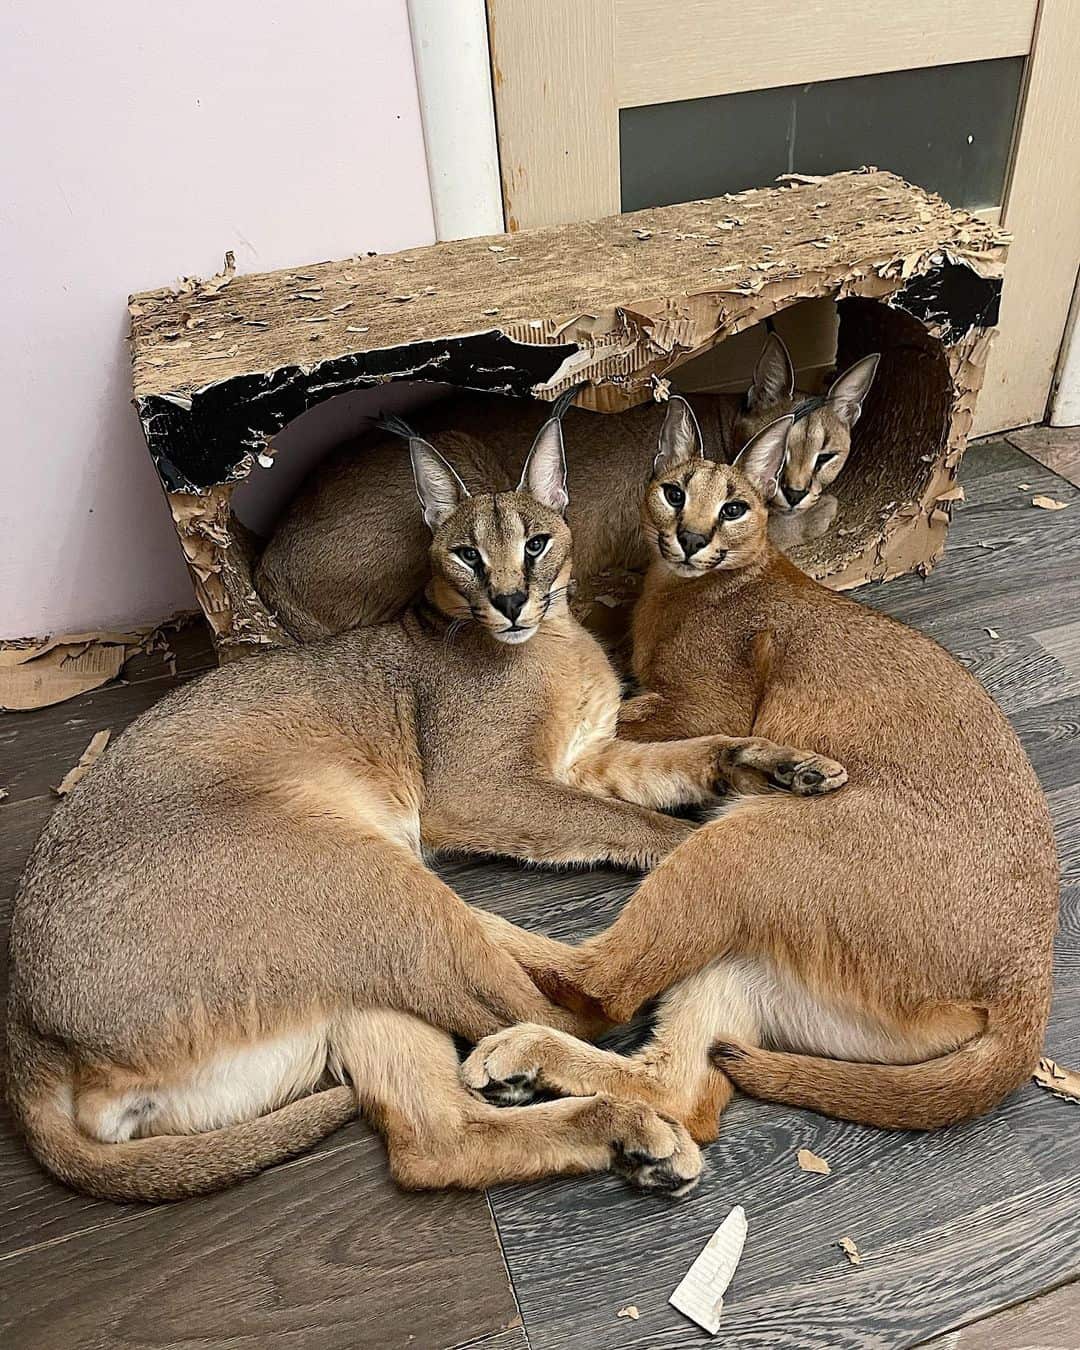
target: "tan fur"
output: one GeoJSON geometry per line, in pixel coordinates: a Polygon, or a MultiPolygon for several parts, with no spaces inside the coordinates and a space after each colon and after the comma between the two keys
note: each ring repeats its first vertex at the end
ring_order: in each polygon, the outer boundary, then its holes
{"type": "Polygon", "coordinates": [[[411,447],[425,512],[434,522],[429,591],[400,621],[230,665],[174,692],[125,731],[48,822],[17,894],[11,933],[8,1076],[14,1113],[38,1159],[71,1185],[111,1200],[166,1200],[218,1188],[306,1148],[362,1110],[385,1132],[392,1170],[405,1185],[469,1185],[618,1166],[640,1185],[677,1191],[693,1183],[701,1162],[684,1129],[628,1101],[559,1102],[510,1116],[476,1100],[460,1085],[451,1034],[475,1040],[520,1020],[581,1032],[596,1024],[595,1006],[558,982],[570,950],[471,909],[424,865],[419,846],[504,854],[528,860],[650,866],[691,835],[690,825],[650,808],[704,797],[736,775],[813,794],[843,779],[838,764],[785,747],[709,736],[682,747],[615,744],[619,683],[599,648],[566,610],[571,534],[552,501],[561,493],[561,444],[550,439],[525,472],[531,491],[470,498],[429,447],[411,447]],[[524,972],[527,965],[580,1011],[556,1007],[524,972]],[[514,626],[494,602],[509,590],[524,597],[514,626]],[[460,549],[483,550],[483,574],[461,566],[460,549]],[[543,556],[527,563],[525,541],[544,536],[543,556]]]}
{"type": "MultiPolygon", "coordinates": [[[[260,595],[299,639],[308,640],[383,621],[398,615],[425,581],[428,537],[417,511],[409,459],[398,438],[377,432],[331,456],[314,472],[285,512],[256,566],[255,581],[260,595]]],[[[570,524],[575,536],[575,575],[588,585],[609,568],[645,569],[650,558],[638,528],[641,490],[650,477],[663,410],[652,403],[612,417],[571,409],[564,415],[569,445],[570,524]]],[[[462,478],[488,492],[511,489],[544,413],[536,403],[464,394],[417,414],[417,433],[435,443],[462,478]]],[[[804,395],[795,388],[789,357],[778,336],[767,340],[748,396],[696,394],[690,398],[706,436],[729,458],[766,424],[790,409],[804,395]]],[[[812,445],[838,456],[820,483],[834,480],[850,448],[850,424],[827,405],[812,412],[792,435],[793,450],[812,445]]],[[[786,542],[795,543],[819,527],[827,507],[786,526],[786,542]]],[[[777,509],[786,513],[788,504],[778,495],[777,509]]],[[[817,501],[820,487],[806,505],[817,501]]]]}
{"type": "MultiPolygon", "coordinates": [[[[844,762],[851,778],[844,792],[810,801],[758,798],[737,803],[686,841],[645,879],[612,927],[589,943],[559,976],[623,1021],[646,1000],[668,988],[652,1044],[631,1060],[603,1052],[547,1028],[511,1028],[480,1044],[463,1070],[470,1089],[499,1101],[509,1078],[519,1099],[539,1084],[554,1091],[632,1096],[684,1121],[697,1140],[711,1138],[731,1083],[753,1095],[889,1128],[931,1128],[990,1109],[1029,1075],[1039,1053],[1049,1007],[1057,907],[1057,868],[1049,815],[1037,780],[1010,725],[976,681],[949,654],[923,635],[810,581],[766,542],[762,492],[779,466],[780,427],[769,454],[758,454],[768,435],[748,445],[737,468],[695,458],[665,467],[663,478],[685,483],[694,518],[717,517],[724,502],[740,497],[752,508],[691,566],[657,559],[634,617],[634,669],[647,692],[630,703],[621,734],[652,739],[724,732],[798,740],[844,762]]],[[[668,555],[677,550],[674,518],[657,505],[655,483],[645,497],[644,520],[668,555]]]]}

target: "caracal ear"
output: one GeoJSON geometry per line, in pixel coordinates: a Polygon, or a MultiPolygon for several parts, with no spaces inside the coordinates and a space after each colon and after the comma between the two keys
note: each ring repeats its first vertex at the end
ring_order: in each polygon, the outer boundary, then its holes
{"type": "Polygon", "coordinates": [[[654,475],[660,475],[675,465],[691,459],[704,457],[703,440],[698,422],[689,403],[681,395],[672,395],[668,401],[665,418],[659,437],[658,451],[654,459],[654,475]]]}
{"type": "Polygon", "coordinates": [[[565,453],[561,417],[553,416],[540,428],[526,461],[517,491],[527,492],[543,505],[564,515],[568,505],[565,453]]]}
{"type": "Polygon", "coordinates": [[[874,353],[856,362],[833,382],[827,396],[830,405],[835,413],[850,427],[854,425],[861,413],[863,403],[875,376],[880,359],[880,353],[874,353]]]}
{"type": "Polygon", "coordinates": [[[793,397],[795,384],[795,373],[788,349],[779,335],[774,332],[768,335],[755,367],[753,381],[747,394],[747,405],[752,412],[765,410],[793,397]]]}
{"type": "Polygon", "coordinates": [[[421,504],[425,521],[433,533],[452,515],[470,494],[460,478],[451,466],[430,443],[415,435],[409,438],[409,451],[417,494],[421,504]]]}
{"type": "Polygon", "coordinates": [[[794,416],[788,414],[772,422],[750,440],[734,461],[734,465],[746,476],[767,502],[776,493],[778,480],[785,456],[788,434],[794,422],[794,416]]]}

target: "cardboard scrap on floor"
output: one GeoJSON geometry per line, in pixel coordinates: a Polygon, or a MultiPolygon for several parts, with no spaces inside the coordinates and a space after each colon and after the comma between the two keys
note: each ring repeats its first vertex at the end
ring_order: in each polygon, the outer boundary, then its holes
{"type": "Polygon", "coordinates": [[[719,1329],[724,1294],[733,1277],[745,1244],[747,1233],[747,1220],[743,1206],[735,1206],[709,1240],[669,1299],[670,1304],[712,1335],[716,1335],[719,1329]]]}
{"type": "Polygon", "coordinates": [[[848,1236],[844,1236],[833,1245],[838,1246],[844,1253],[852,1266],[861,1266],[863,1259],[854,1240],[848,1236]]]}
{"type": "Polygon", "coordinates": [[[1040,1086],[1050,1091],[1056,1096],[1068,1101],[1080,1104],[1080,1072],[1063,1068],[1050,1058],[1042,1056],[1034,1075],[1034,1081],[1040,1086]]]}
{"type": "Polygon", "coordinates": [[[110,730],[104,729],[95,733],[76,765],[65,775],[60,784],[53,789],[57,796],[65,797],[87,773],[105,749],[111,734],[110,730]]]}
{"type": "Polygon", "coordinates": [[[800,1148],[797,1154],[797,1162],[800,1169],[805,1172],[821,1175],[831,1175],[831,1167],[825,1159],[805,1148],[800,1148]]]}
{"type": "Polygon", "coordinates": [[[637,1321],[640,1316],[639,1310],[636,1305],[631,1304],[620,1308],[616,1314],[617,1318],[623,1318],[637,1321]]]}
{"type": "Polygon", "coordinates": [[[1067,509],[1068,503],[1043,495],[1034,495],[1031,500],[1032,505],[1039,508],[1050,511],[1057,511],[1067,509]]]}
{"type": "Polygon", "coordinates": [[[121,632],[99,631],[51,636],[46,638],[0,642],[0,711],[27,711],[54,705],[100,687],[119,676],[127,660],[137,654],[168,647],[162,630],[177,625],[184,617],[178,615],[162,623],[121,632]]]}

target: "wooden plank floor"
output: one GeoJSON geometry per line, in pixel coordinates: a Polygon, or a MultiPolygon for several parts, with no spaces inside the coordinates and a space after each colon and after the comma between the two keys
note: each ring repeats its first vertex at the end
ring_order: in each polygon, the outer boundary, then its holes
{"type": "MultiPolygon", "coordinates": [[[[747,1206],[751,1237],[724,1312],[723,1344],[740,1347],[901,1347],[932,1342],[941,1350],[1080,1347],[1080,1244],[1080,1110],[1030,1086],[985,1119],[931,1136],[888,1135],[746,1100],[735,1103],[708,1158],[708,1174],[697,1194],[675,1206],[641,1197],[610,1176],[500,1189],[487,1200],[473,1195],[404,1196],[387,1181],[380,1145],[358,1122],[311,1153],[220,1196],[157,1209],[90,1202],[45,1178],[6,1129],[0,1136],[0,1343],[23,1347],[201,1347],[483,1347],[487,1350],[695,1346],[708,1339],[666,1306],[666,1297],[731,1204],[747,1206]],[[800,1173],[793,1155],[803,1145],[825,1155],[834,1168],[829,1178],[800,1173]],[[831,1244],[844,1233],[855,1237],[866,1260],[856,1271],[831,1244]],[[640,1308],[639,1321],[615,1317],[628,1302],[640,1308]]],[[[925,583],[911,577],[860,597],[934,634],[975,671],[1015,722],[1047,789],[1057,828],[1065,881],[1055,1000],[1047,1047],[1063,1063],[1080,1062],[1080,492],[1007,443],[975,447],[964,466],[968,502],[957,512],[946,559],[925,583]],[[1035,491],[1075,504],[1051,514],[1029,506],[1035,491]]],[[[0,898],[5,919],[17,873],[55,802],[49,791],[101,726],[117,731],[201,663],[189,657],[180,674],[99,691],[57,708],[0,719],[0,784],[12,794],[0,807],[0,898]]],[[[610,921],[635,880],[613,870],[541,873],[503,864],[449,863],[441,870],[469,899],[532,926],[577,939],[610,921]]]]}

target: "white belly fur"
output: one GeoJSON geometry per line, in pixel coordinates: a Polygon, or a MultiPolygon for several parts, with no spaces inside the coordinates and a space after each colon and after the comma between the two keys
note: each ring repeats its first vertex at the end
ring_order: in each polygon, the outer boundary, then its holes
{"type": "Polygon", "coordinates": [[[691,1016],[710,1042],[727,1037],[781,1050],[860,1062],[898,1063],[913,1062],[953,1047],[928,1034],[916,1039],[883,1019],[879,1019],[835,997],[820,995],[792,973],[764,959],[742,955],[722,958],[676,986],[665,999],[659,1014],[661,1023],[680,1022],[691,1016]]]}
{"type": "Polygon", "coordinates": [[[220,1052],[193,1066],[189,1074],[120,1093],[95,1109],[91,1119],[86,1111],[78,1112],[80,1126],[105,1143],[155,1135],[201,1133],[255,1118],[313,1091],[328,1066],[327,1028],[323,1026],[279,1036],[220,1052]]]}

